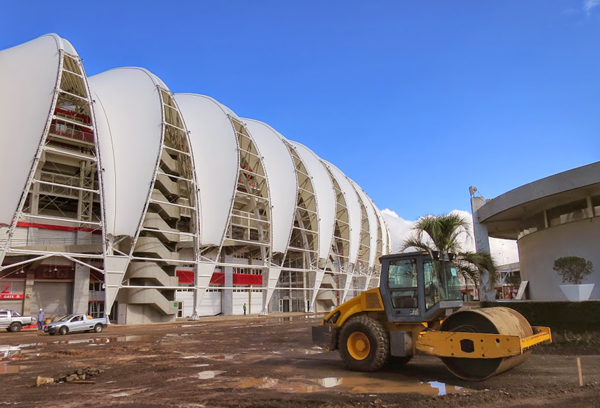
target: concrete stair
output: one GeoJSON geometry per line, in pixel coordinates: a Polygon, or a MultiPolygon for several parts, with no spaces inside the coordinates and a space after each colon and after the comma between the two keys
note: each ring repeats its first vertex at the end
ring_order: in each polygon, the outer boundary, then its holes
{"type": "Polygon", "coordinates": [[[173,158],[165,151],[164,150],[161,156],[161,167],[169,173],[175,174],[179,174],[180,170],[179,161],[173,158]]]}
{"type": "Polygon", "coordinates": [[[335,291],[337,286],[332,274],[325,274],[324,276],[318,293],[316,299],[320,306],[324,308],[329,308],[337,305],[337,297],[335,291]]]}
{"type": "Polygon", "coordinates": [[[163,174],[159,174],[156,179],[155,187],[159,189],[165,196],[174,197],[179,197],[180,194],[178,182],[172,180],[167,176],[163,174]]]}
{"type": "MultiPolygon", "coordinates": [[[[145,219],[143,224],[144,228],[153,229],[164,231],[169,231],[178,232],[169,226],[159,214],[155,213],[147,212],[145,219]]],[[[160,238],[164,242],[180,242],[184,236],[175,233],[171,234],[158,231],[153,233],[160,238]]]]}
{"type": "Polygon", "coordinates": [[[177,313],[177,309],[174,305],[174,301],[169,300],[156,289],[146,289],[137,288],[133,289],[128,289],[128,304],[136,304],[149,305],[155,308],[160,312],[166,315],[172,315],[177,313]]]}
{"type": "Polygon", "coordinates": [[[163,285],[164,286],[179,286],[179,281],[177,277],[172,277],[156,264],[152,262],[134,261],[129,266],[127,273],[127,279],[145,279],[150,281],[153,286],[163,285]]]}
{"type": "MultiPolygon", "coordinates": [[[[159,212],[163,218],[176,219],[180,219],[180,212],[181,208],[172,205],[155,203],[150,202],[150,207],[156,211],[154,212],[159,212]]],[[[160,190],[155,188],[152,193],[151,199],[164,202],[170,202],[160,190]]]]}
{"type": "MultiPolygon", "coordinates": [[[[137,256],[145,256],[154,258],[178,260],[179,258],[179,253],[169,251],[160,240],[156,237],[139,237],[134,250],[134,254],[137,256]]],[[[172,264],[177,264],[175,263],[169,263],[172,264]]]]}

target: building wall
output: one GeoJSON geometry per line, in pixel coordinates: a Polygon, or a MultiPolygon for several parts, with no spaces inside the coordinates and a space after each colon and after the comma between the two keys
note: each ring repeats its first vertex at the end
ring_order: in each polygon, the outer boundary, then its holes
{"type": "MultiPolygon", "coordinates": [[[[214,316],[222,313],[222,291],[219,290],[215,291],[207,291],[202,298],[198,315],[201,316],[214,316]]],[[[176,291],[176,301],[183,303],[183,317],[190,318],[193,314],[193,297],[194,295],[193,291],[176,291]]]]}
{"type": "Polygon", "coordinates": [[[529,280],[528,293],[530,298],[536,300],[567,300],[559,286],[562,282],[561,278],[553,269],[554,260],[563,256],[580,256],[594,263],[594,272],[583,283],[595,283],[591,298],[600,300],[600,252],[597,245],[600,241],[600,217],[587,219],[573,222],[546,229],[524,236],[518,241],[522,280],[529,280]]]}
{"type": "Polygon", "coordinates": [[[39,308],[43,308],[47,317],[58,316],[62,316],[72,312],[73,282],[48,282],[34,281],[32,296],[30,300],[30,309],[24,311],[26,315],[37,316],[39,308]]]}

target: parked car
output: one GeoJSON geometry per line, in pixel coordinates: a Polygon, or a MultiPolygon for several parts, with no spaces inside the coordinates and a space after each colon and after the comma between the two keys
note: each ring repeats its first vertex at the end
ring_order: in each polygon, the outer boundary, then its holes
{"type": "Polygon", "coordinates": [[[44,331],[52,335],[59,333],[61,336],[71,332],[80,332],[93,331],[99,334],[108,324],[108,318],[92,318],[84,314],[70,314],[62,317],[56,321],[48,324],[45,326],[44,331]]]}
{"type": "Polygon", "coordinates": [[[0,329],[5,329],[10,332],[19,332],[23,326],[28,326],[36,323],[36,319],[31,317],[21,316],[17,311],[11,310],[2,309],[0,312],[0,329]]]}

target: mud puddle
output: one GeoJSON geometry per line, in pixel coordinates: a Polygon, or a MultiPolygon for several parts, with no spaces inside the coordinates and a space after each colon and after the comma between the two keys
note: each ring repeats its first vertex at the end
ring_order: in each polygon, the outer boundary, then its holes
{"type": "Polygon", "coordinates": [[[26,368],[27,368],[27,366],[15,365],[9,365],[5,363],[0,363],[0,375],[5,374],[13,374],[18,373],[22,370],[26,368]]]}
{"type": "Polygon", "coordinates": [[[282,380],[269,377],[246,379],[242,380],[235,388],[242,389],[246,388],[273,389],[284,392],[301,393],[310,393],[321,392],[331,389],[354,393],[367,393],[371,394],[386,393],[416,394],[428,396],[441,396],[449,394],[455,394],[468,393],[474,390],[434,381],[426,382],[417,381],[404,377],[396,379],[373,378],[356,376],[358,377],[329,377],[311,380],[304,380],[308,383],[291,380],[282,380]]]}
{"type": "Polygon", "coordinates": [[[363,377],[329,377],[315,380],[314,381],[325,388],[337,388],[347,390],[354,393],[412,393],[431,396],[440,396],[449,394],[466,393],[471,391],[460,386],[456,386],[434,381],[426,382],[417,381],[406,378],[390,379],[363,377]]]}

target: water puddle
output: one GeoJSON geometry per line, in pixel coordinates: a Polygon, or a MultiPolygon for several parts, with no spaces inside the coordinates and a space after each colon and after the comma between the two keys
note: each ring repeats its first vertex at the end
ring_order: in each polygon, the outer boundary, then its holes
{"type": "Polygon", "coordinates": [[[21,348],[19,347],[4,345],[0,345],[0,361],[3,360],[10,360],[14,361],[20,359],[21,352],[21,348]]]}
{"type": "Polygon", "coordinates": [[[233,360],[235,357],[235,355],[207,355],[201,357],[207,359],[220,361],[229,360],[233,360]]]}
{"type": "Polygon", "coordinates": [[[148,341],[153,341],[157,340],[156,336],[150,335],[131,335],[127,336],[107,337],[85,339],[80,339],[64,340],[54,341],[49,344],[67,344],[71,345],[78,344],[101,345],[118,342],[125,342],[148,341]]]}
{"type": "Polygon", "coordinates": [[[143,392],[147,390],[147,388],[138,388],[138,389],[118,390],[116,390],[120,392],[111,393],[113,394],[107,394],[111,397],[116,398],[120,398],[127,397],[142,393],[143,392]]]}
{"type": "Polygon", "coordinates": [[[264,378],[252,379],[246,380],[241,382],[236,388],[240,389],[251,388],[256,388],[263,389],[274,388],[280,381],[277,379],[266,377],[262,377],[264,378]]]}
{"type": "Polygon", "coordinates": [[[215,378],[217,376],[225,372],[223,371],[203,371],[198,374],[198,378],[203,380],[215,378]]]}
{"type": "Polygon", "coordinates": [[[18,373],[23,369],[27,368],[27,366],[13,365],[9,365],[5,363],[1,364],[0,365],[0,375],[5,374],[13,374],[18,373]]]}
{"type": "Polygon", "coordinates": [[[406,377],[398,378],[364,377],[359,376],[355,377],[329,377],[312,380],[306,380],[310,383],[303,383],[292,379],[284,380],[267,377],[243,379],[235,388],[241,389],[246,388],[275,389],[279,391],[297,393],[308,393],[323,392],[332,389],[343,392],[367,394],[390,393],[412,393],[430,396],[439,396],[460,393],[467,393],[473,390],[434,381],[428,382],[420,382],[406,377]]]}
{"type": "Polygon", "coordinates": [[[205,359],[221,361],[227,361],[235,359],[235,355],[215,355],[197,354],[199,355],[194,355],[182,356],[181,359],[201,359],[199,358],[205,359]]]}
{"type": "Polygon", "coordinates": [[[293,349],[293,348],[289,350],[292,352],[303,354],[306,355],[310,355],[323,354],[327,353],[327,352],[320,348],[316,349],[293,349]]]}

